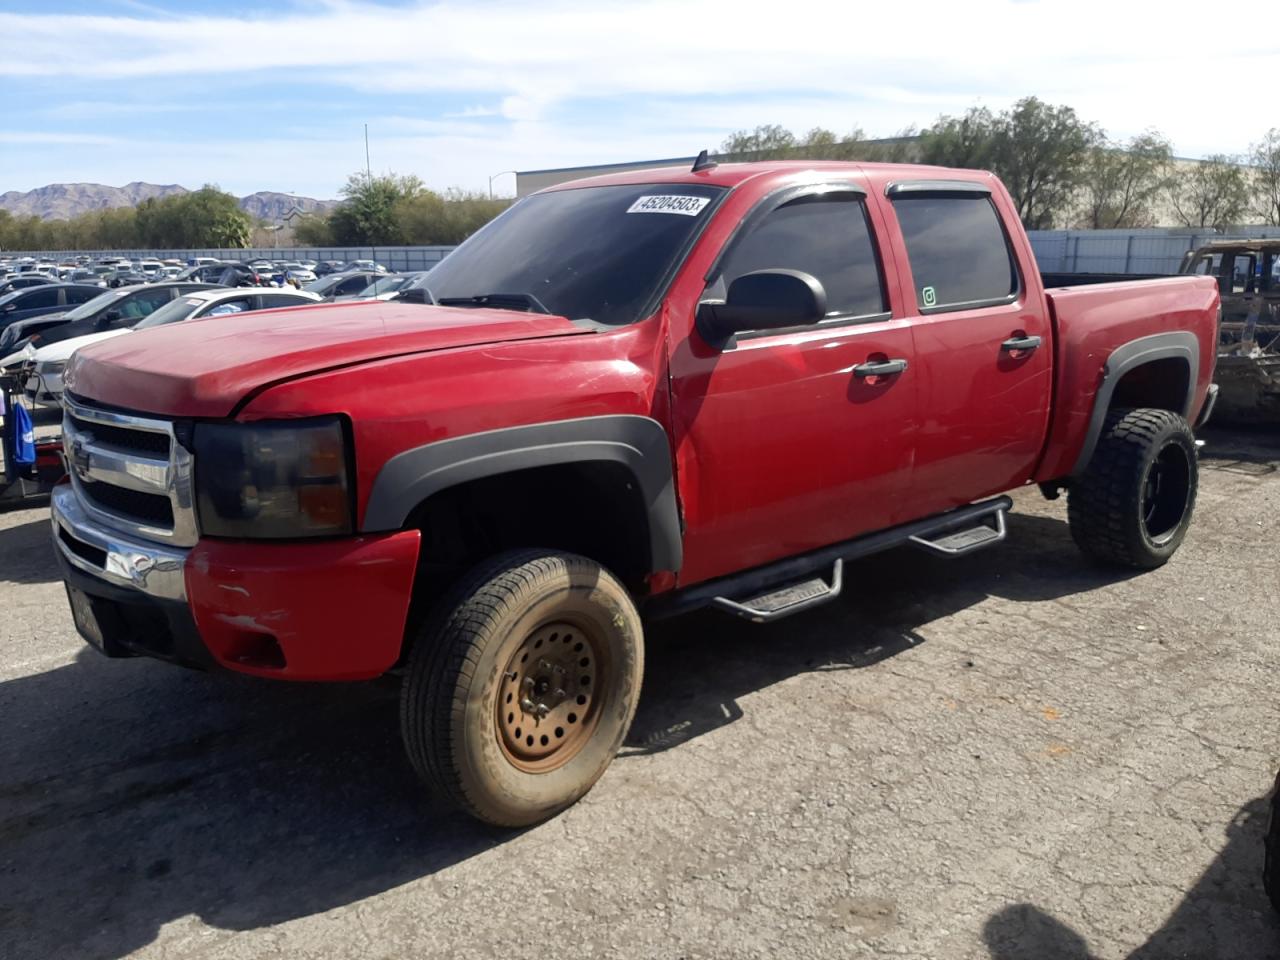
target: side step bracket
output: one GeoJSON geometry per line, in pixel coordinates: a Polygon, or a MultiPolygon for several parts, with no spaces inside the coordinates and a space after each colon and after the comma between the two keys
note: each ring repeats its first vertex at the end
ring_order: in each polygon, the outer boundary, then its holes
{"type": "Polygon", "coordinates": [[[765,623],[830,602],[840,595],[842,588],[843,559],[834,560],[830,585],[818,577],[793,583],[749,599],[738,601],[718,596],[711,600],[712,606],[756,623],[765,623]]]}
{"type": "Polygon", "coordinates": [[[1003,541],[1006,537],[1005,509],[997,508],[988,516],[994,516],[995,527],[988,526],[984,518],[979,518],[975,526],[945,531],[933,539],[927,535],[914,535],[908,538],[910,543],[925,550],[952,558],[963,556],[990,545],[1003,541]]]}

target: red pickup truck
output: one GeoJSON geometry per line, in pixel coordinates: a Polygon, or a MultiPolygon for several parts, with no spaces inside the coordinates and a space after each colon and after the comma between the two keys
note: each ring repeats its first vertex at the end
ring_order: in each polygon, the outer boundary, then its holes
{"type": "Polygon", "coordinates": [[[700,162],[692,169],[645,170],[560,185],[522,200],[448,256],[409,300],[306,307],[160,328],[82,349],[68,366],[64,429],[71,479],[53,495],[54,538],[78,630],[108,656],[142,655],[273,678],[340,681],[402,673],[402,732],[410,760],[429,783],[475,816],[500,825],[532,824],[573,803],[603,774],[625,736],[641,690],[644,621],[707,606],[760,623],[828,602],[841,591],[844,561],[903,544],[952,558],[1003,540],[1009,489],[1036,482],[1049,497],[1067,489],[1069,526],[1086,555],[1107,563],[1154,568],[1176,551],[1191,519],[1198,475],[1192,425],[1211,409],[1219,292],[1213,278],[1192,276],[1046,290],[1006,189],[989,173],[892,164],[700,162]]]}

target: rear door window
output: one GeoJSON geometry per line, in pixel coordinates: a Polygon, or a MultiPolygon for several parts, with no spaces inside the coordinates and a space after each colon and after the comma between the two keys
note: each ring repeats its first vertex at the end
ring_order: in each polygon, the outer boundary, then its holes
{"type": "Polygon", "coordinates": [[[1019,287],[1014,258],[994,205],[986,193],[958,194],[905,193],[894,198],[893,205],[904,237],[916,290],[918,306],[923,311],[959,310],[1010,302],[1016,297],[1019,287]]]}
{"type": "Polygon", "coordinates": [[[272,308],[298,306],[304,304],[314,302],[306,298],[297,297],[293,297],[283,294],[267,294],[260,297],[261,304],[263,309],[272,308]]]}
{"type": "Polygon", "coordinates": [[[17,304],[17,309],[22,310],[51,307],[59,305],[59,292],[57,288],[52,288],[45,290],[36,290],[20,299],[17,304]]]}
{"type": "Polygon", "coordinates": [[[220,301],[203,313],[195,316],[214,317],[249,311],[253,309],[250,297],[220,301]]]}

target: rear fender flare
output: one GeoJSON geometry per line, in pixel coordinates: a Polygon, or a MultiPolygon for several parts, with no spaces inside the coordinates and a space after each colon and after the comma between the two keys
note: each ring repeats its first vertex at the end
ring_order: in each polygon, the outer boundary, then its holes
{"type": "Polygon", "coordinates": [[[1150,362],[1169,359],[1183,360],[1186,364],[1188,375],[1186,393],[1179,413],[1189,421],[1192,415],[1196,392],[1200,350],[1199,342],[1194,334],[1186,331],[1172,331],[1140,338],[1116,348],[1107,358],[1095,399],[1084,442],[1072,471],[1072,476],[1079,476],[1088,465],[1101,435],[1116,387],[1128,372],[1150,362]]]}
{"type": "Polygon", "coordinates": [[[612,462],[627,468],[643,497],[648,519],[651,571],[678,571],[682,563],[682,540],[669,440],[663,425],[648,417],[633,415],[606,415],[504,428],[430,443],[396,454],[381,468],[373,484],[361,528],[363,533],[401,529],[414,509],[435,493],[474,480],[531,468],[585,462],[612,462]]]}

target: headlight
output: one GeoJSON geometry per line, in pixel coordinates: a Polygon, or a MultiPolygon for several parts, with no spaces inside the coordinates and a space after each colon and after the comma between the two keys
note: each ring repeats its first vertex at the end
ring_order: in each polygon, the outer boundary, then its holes
{"type": "Polygon", "coordinates": [[[261,539],[281,539],[348,534],[354,530],[346,435],[342,419],[332,416],[302,420],[196,424],[193,433],[197,510],[201,532],[209,536],[261,539]]]}

